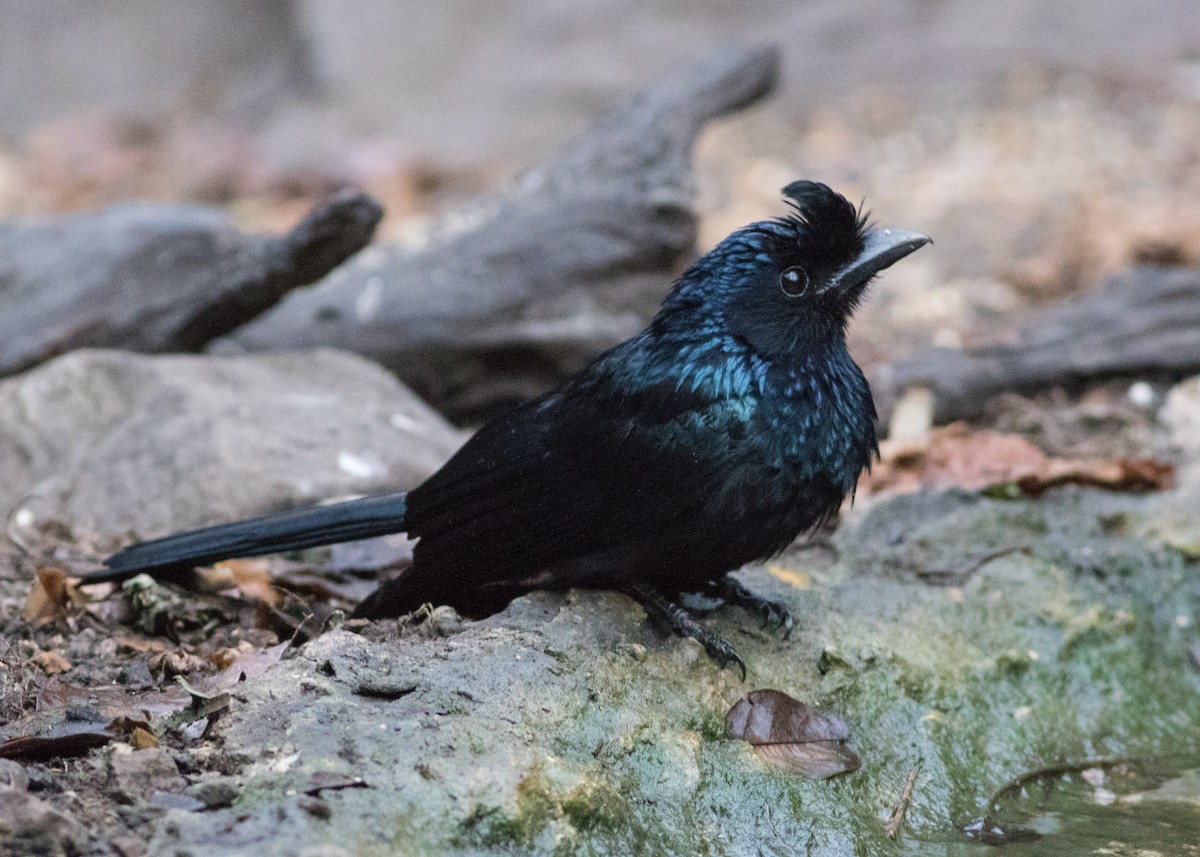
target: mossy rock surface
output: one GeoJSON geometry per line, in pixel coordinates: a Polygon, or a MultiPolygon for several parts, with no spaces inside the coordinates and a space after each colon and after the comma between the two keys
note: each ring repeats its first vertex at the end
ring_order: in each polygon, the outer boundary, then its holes
{"type": "MultiPolygon", "coordinates": [[[[284,854],[325,842],[329,854],[839,855],[991,853],[961,833],[995,788],[1025,771],[1084,760],[1126,761],[1148,794],[1200,764],[1200,676],[1190,658],[1200,614],[1200,567],[1153,535],[1155,519],[1184,515],[1185,493],[1145,498],[1066,489],[1035,500],[1005,502],[957,492],[899,498],[853,515],[828,547],[802,548],[740,576],[752,588],[791,606],[797,627],[787,642],[759,629],[756,619],[734,608],[717,609],[707,621],[737,647],[751,669],[744,685],[733,670],[719,671],[694,642],[666,635],[646,622],[642,609],[621,595],[601,592],[534,593],[487,621],[448,627],[434,623],[397,634],[329,632],[239,691],[233,715],[216,730],[223,767],[236,772],[241,791],[232,808],[203,813],[170,812],[158,827],[153,853],[284,854]],[[827,781],[810,781],[766,767],[748,745],[724,737],[724,712],[754,688],[773,688],[837,711],[849,724],[862,769],[827,781]],[[901,835],[893,842],[883,831],[910,770],[919,772],[901,835]],[[325,788],[358,777],[366,787],[325,788]]],[[[1080,804],[1039,842],[1012,845],[1011,854],[1120,853],[1122,820],[1155,804],[1115,794],[1108,808],[1068,790],[1078,777],[1048,783],[1080,804]]],[[[1200,811],[1182,799],[1153,828],[1164,841],[1200,819],[1200,811]]],[[[992,814],[1022,820],[1030,814],[1019,794],[992,814]]]]}

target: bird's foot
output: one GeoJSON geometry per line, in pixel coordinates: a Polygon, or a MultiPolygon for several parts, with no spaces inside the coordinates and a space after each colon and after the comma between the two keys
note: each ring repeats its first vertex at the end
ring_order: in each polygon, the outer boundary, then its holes
{"type": "Polygon", "coordinates": [[[742,682],[746,677],[746,665],[731,644],[699,622],[685,610],[667,599],[660,593],[648,586],[636,585],[628,588],[626,592],[644,606],[648,613],[668,623],[674,631],[684,636],[694,639],[702,645],[708,655],[723,668],[730,664],[735,664],[740,671],[742,682]]]}
{"type": "Polygon", "coordinates": [[[793,626],[793,618],[788,608],[780,602],[767,599],[757,595],[733,578],[727,575],[714,582],[713,593],[728,603],[733,604],[762,617],[764,627],[776,628],[782,631],[782,639],[789,639],[793,626]]]}

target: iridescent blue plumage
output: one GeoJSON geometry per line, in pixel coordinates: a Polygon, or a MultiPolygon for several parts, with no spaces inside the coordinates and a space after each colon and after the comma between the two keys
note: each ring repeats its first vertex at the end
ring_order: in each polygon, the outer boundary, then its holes
{"type": "Polygon", "coordinates": [[[857,264],[873,235],[852,205],[823,185],[801,182],[784,189],[795,203],[793,215],[751,225],[729,236],[682,275],[648,329],[608,352],[560,388],[479,433],[447,467],[410,495],[409,532],[420,537],[410,581],[428,580],[419,590],[440,589],[446,576],[470,586],[457,600],[462,607],[489,609],[528,588],[550,586],[619,587],[645,582],[663,591],[697,590],[753,559],[769,556],[836,512],[875,452],[874,409],[866,381],[845,347],[845,324],[870,276],[838,279],[857,264]],[[504,504],[478,508],[478,496],[506,498],[504,504]]]}
{"type": "MultiPolygon", "coordinates": [[[[716,658],[737,658],[730,648],[662,599],[662,594],[715,586],[741,604],[755,603],[753,597],[724,576],[748,561],[772,555],[837,511],[876,451],[875,414],[867,382],[846,348],[845,323],[873,275],[929,241],[918,233],[871,229],[849,201],[820,183],[796,182],[783,189],[794,211],[734,232],[681,276],[647,330],[610,350],[553,391],[482,428],[445,466],[414,491],[393,501],[399,519],[386,524],[377,499],[366,531],[406,531],[418,540],[412,566],[361,605],[360,615],[398,615],[428,602],[448,603],[473,616],[500,608],[514,596],[534,588],[601,587],[624,589],[672,619],[676,628],[700,638],[716,658]]],[[[305,530],[303,514],[238,524],[137,546],[110,559],[114,573],[182,565],[272,549],[272,544],[318,544],[335,533],[326,510],[305,530]]]]}

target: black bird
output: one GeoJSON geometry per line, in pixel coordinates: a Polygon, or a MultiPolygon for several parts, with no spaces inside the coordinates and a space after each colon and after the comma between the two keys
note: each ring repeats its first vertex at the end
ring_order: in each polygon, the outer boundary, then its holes
{"type": "Polygon", "coordinates": [[[876,453],[874,405],[866,379],[846,349],[845,324],[873,276],[931,240],[918,232],[872,228],[850,202],[823,184],[800,180],[784,188],[793,212],[737,231],[696,262],[677,282],[647,329],[609,351],[551,391],[484,426],[441,469],[412,491],[221,525],[137,544],[115,554],[87,582],[123,579],[138,573],[170,574],[229,558],[259,555],[402,532],[418,539],[412,565],[365,600],[356,613],[371,617],[402,615],[428,602],[451,605],[470,616],[487,615],[528,590],[580,587],[622,589],[684,634],[698,639],[715,660],[743,665],[733,648],[672,603],[681,592],[706,592],[751,609],[790,630],[791,618],[782,606],[756,597],[726,574],[748,562],[771,556],[834,515],[876,453]]]}

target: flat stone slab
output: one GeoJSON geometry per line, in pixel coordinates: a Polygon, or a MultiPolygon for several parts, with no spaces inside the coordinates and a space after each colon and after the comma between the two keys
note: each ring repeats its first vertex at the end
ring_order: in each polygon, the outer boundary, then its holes
{"type": "Polygon", "coordinates": [[[91,350],[72,353],[0,384],[0,510],[9,516],[26,507],[34,519],[60,521],[79,536],[133,533],[146,537],[354,494],[381,493],[415,486],[440,466],[460,444],[462,436],[386,371],[357,356],[328,350],[225,358],[202,356],[151,356],[91,350]]]}

